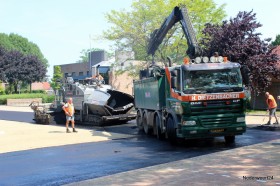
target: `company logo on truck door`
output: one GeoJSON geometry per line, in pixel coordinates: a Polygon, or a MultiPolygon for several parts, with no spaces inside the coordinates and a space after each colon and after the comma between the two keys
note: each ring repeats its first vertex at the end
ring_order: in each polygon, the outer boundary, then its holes
{"type": "Polygon", "coordinates": [[[195,95],[188,96],[190,97],[190,101],[207,100],[211,100],[228,99],[236,99],[245,97],[241,94],[243,93],[225,93],[223,94],[211,94],[195,95]]]}
{"type": "Polygon", "coordinates": [[[151,97],[150,92],[145,92],[145,98],[150,98],[151,97]]]}

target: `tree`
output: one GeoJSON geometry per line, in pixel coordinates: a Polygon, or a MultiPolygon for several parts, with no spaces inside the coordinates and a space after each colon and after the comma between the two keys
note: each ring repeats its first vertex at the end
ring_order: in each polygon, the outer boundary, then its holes
{"type": "Polygon", "coordinates": [[[15,48],[11,42],[10,43],[10,39],[8,35],[3,33],[0,33],[0,47],[5,49],[7,50],[11,50],[15,49],[15,48]]]}
{"type": "MultiPolygon", "coordinates": [[[[138,60],[146,60],[148,59],[146,51],[150,34],[163,23],[164,19],[170,14],[174,7],[180,4],[186,4],[189,11],[192,22],[197,33],[197,37],[201,38],[201,32],[206,22],[220,23],[225,16],[224,5],[217,7],[213,0],[135,0],[131,6],[131,11],[122,10],[118,11],[114,10],[106,14],[107,21],[112,24],[111,28],[103,32],[104,39],[115,41],[116,48],[119,50],[135,51],[135,58],[138,60]]],[[[174,60],[176,62],[180,61],[184,56],[187,48],[187,43],[179,24],[177,24],[168,34],[162,43],[155,55],[156,59],[165,61],[167,56],[171,56],[174,60]]]]}
{"type": "Polygon", "coordinates": [[[280,35],[277,35],[276,38],[272,43],[273,46],[277,46],[280,45],[280,35]]]}
{"type": "Polygon", "coordinates": [[[4,67],[3,69],[4,63],[4,56],[6,52],[6,50],[2,47],[0,45],[0,80],[1,82],[5,80],[4,77],[4,67]]]}
{"type": "Polygon", "coordinates": [[[29,55],[25,55],[22,53],[16,50],[7,51],[5,50],[1,50],[1,46],[0,48],[0,68],[1,68],[6,80],[7,80],[10,86],[10,87],[14,87],[14,91],[17,92],[18,86],[19,84],[24,83],[28,83],[31,85],[32,82],[38,81],[42,80],[45,76],[47,71],[46,66],[39,60],[37,56],[29,55]]]}
{"type": "Polygon", "coordinates": [[[33,82],[40,81],[44,78],[47,72],[47,69],[45,65],[39,60],[37,56],[31,55],[29,55],[24,57],[24,60],[21,67],[23,71],[21,79],[22,78],[23,78],[22,81],[24,81],[30,84],[30,93],[31,91],[31,85],[33,82]]]}
{"type": "Polygon", "coordinates": [[[8,35],[3,33],[0,33],[0,46],[5,48],[5,49],[9,51],[12,50],[16,50],[24,54],[25,55],[33,55],[38,57],[39,61],[41,61],[47,68],[49,65],[47,59],[44,57],[41,51],[38,46],[34,43],[30,42],[28,39],[16,34],[12,33],[8,35]]]}
{"type": "Polygon", "coordinates": [[[61,67],[59,66],[54,66],[54,70],[53,77],[51,80],[51,87],[55,90],[59,90],[61,86],[60,80],[61,82],[63,75],[61,69],[61,67]]]}
{"type": "Polygon", "coordinates": [[[4,75],[4,71],[3,66],[4,62],[3,58],[4,59],[5,50],[4,48],[0,46],[0,95],[4,94],[5,92],[4,88],[2,87],[2,83],[5,79],[4,75]]]}
{"type": "Polygon", "coordinates": [[[256,29],[262,26],[255,18],[256,14],[251,11],[249,12],[239,12],[237,16],[229,21],[224,21],[222,25],[207,24],[203,32],[206,36],[201,40],[201,44],[204,46],[206,54],[211,55],[216,51],[220,53],[221,55],[226,56],[232,61],[237,62],[241,64],[244,70],[243,71],[243,75],[244,79],[249,76],[249,84],[245,84],[248,86],[254,91],[258,93],[265,90],[271,83],[271,76],[278,78],[279,76],[279,71],[275,71],[276,67],[277,55],[271,53],[271,48],[269,47],[269,43],[270,39],[261,40],[259,36],[262,34],[256,33],[256,29]]]}
{"type": "Polygon", "coordinates": [[[5,74],[5,76],[9,84],[9,87],[14,87],[14,91],[17,92],[17,87],[19,83],[22,79],[22,69],[20,68],[24,59],[24,55],[21,52],[12,50],[5,53],[3,63],[3,70],[5,74]]]}

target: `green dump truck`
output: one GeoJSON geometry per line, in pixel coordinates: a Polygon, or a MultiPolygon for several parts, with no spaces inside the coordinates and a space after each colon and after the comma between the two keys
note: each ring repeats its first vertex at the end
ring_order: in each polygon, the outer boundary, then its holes
{"type": "Polygon", "coordinates": [[[182,65],[173,65],[169,60],[169,64],[162,68],[156,65],[152,65],[148,68],[140,71],[140,80],[134,81],[134,98],[137,115],[136,119],[138,128],[148,134],[154,134],[160,139],[168,138],[171,143],[175,143],[179,139],[194,139],[209,138],[219,136],[224,136],[226,143],[233,143],[235,140],[235,136],[243,134],[246,130],[245,117],[246,101],[239,64],[228,61],[227,58],[216,55],[211,57],[200,57],[202,51],[198,46],[194,37],[194,32],[189,21],[187,11],[185,7],[175,7],[172,13],[164,22],[161,28],[155,31],[151,37],[148,50],[148,54],[154,55],[158,46],[167,32],[176,22],[180,21],[188,41],[189,48],[188,55],[192,58],[182,65]]]}

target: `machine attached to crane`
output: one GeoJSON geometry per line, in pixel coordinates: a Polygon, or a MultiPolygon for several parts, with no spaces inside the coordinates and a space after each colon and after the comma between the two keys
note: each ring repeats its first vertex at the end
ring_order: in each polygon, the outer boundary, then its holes
{"type": "Polygon", "coordinates": [[[224,136],[226,143],[234,143],[236,135],[241,135],[246,131],[245,116],[246,100],[240,70],[240,64],[228,61],[226,57],[216,55],[209,57],[203,56],[203,50],[199,47],[193,27],[189,18],[187,8],[183,6],[175,7],[171,14],[166,18],[160,28],[155,30],[151,35],[146,53],[153,56],[169,30],[179,21],[187,40],[188,46],[187,54],[190,58],[181,65],[172,65],[170,58],[169,61],[169,66],[161,67],[153,65],[147,69],[140,71],[140,80],[134,81],[134,91],[135,107],[137,111],[137,122],[138,128],[148,134],[155,134],[159,139],[168,138],[171,143],[175,143],[179,139],[194,139],[209,138],[217,136],[224,136]]]}

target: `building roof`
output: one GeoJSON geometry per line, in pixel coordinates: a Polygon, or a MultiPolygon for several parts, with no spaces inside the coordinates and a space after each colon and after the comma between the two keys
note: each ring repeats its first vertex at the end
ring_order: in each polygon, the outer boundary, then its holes
{"type": "Polygon", "coordinates": [[[93,67],[97,67],[98,65],[101,66],[110,66],[115,62],[115,58],[111,58],[111,59],[104,61],[102,61],[94,65],[93,66],[93,67]]]}
{"type": "Polygon", "coordinates": [[[49,90],[51,87],[49,82],[36,82],[32,83],[31,88],[32,86],[32,90],[49,90]]]}
{"type": "Polygon", "coordinates": [[[280,45],[279,45],[273,49],[272,52],[273,53],[274,53],[280,56],[280,45]]]}
{"type": "Polygon", "coordinates": [[[279,71],[280,69],[280,45],[277,46],[277,47],[272,50],[273,55],[274,54],[277,54],[279,58],[279,60],[277,62],[277,67],[279,71]]]}

